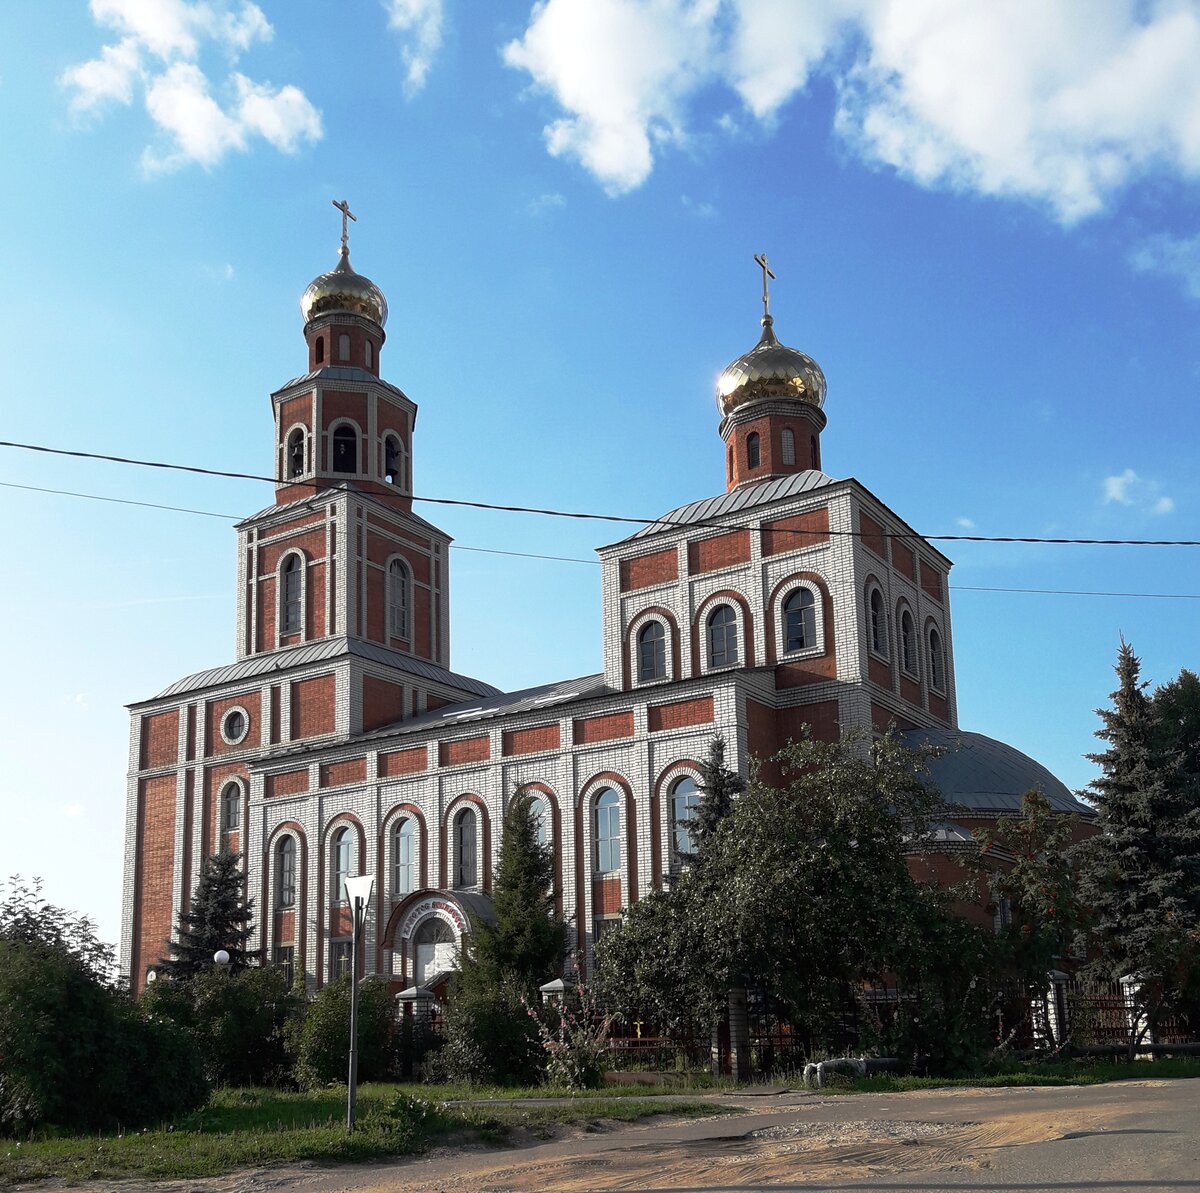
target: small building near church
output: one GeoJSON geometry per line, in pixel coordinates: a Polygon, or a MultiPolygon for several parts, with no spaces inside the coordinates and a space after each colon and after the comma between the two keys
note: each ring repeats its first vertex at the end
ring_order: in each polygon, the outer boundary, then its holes
{"type": "Polygon", "coordinates": [[[440,983],[452,969],[473,917],[488,918],[505,808],[518,791],[535,797],[542,836],[553,847],[555,904],[569,921],[574,964],[586,971],[596,939],[619,923],[622,910],[669,880],[686,849],[700,763],[714,734],[725,736],[729,764],[743,773],[805,729],[826,740],[851,727],[900,732],[949,747],[934,775],[960,806],[942,830],[948,853],[962,846],[972,829],[1018,809],[1020,793],[1039,784],[1059,811],[1088,812],[1050,772],[1008,745],[958,729],[948,578],[952,562],[859,482],[823,471],[826,380],[816,361],[778,341],[765,295],[761,337],[722,372],[717,389],[723,493],[684,505],[600,552],[603,590],[603,671],[510,693],[451,669],[449,535],[413,511],[415,401],[381,374],[388,306],[380,288],[352,268],[344,232],[338,261],[302,293],[304,370],[273,393],[275,501],[237,525],[237,647],[234,661],[182,678],[132,707],[120,964],[136,993],[157,964],[206,857],[226,847],[242,852],[257,916],[253,948],[315,989],[349,968],[351,920],[341,884],[347,875],[371,873],[377,881],[365,931],[364,972],[387,974],[397,990],[440,983]]]}

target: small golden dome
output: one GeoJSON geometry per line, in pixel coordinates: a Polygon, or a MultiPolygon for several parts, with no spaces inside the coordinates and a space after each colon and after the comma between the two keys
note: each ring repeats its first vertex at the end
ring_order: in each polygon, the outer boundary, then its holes
{"type": "Polygon", "coordinates": [[[826,394],[826,380],[819,366],[807,355],[780,343],[773,330],[773,318],[768,314],[762,319],[763,333],[757,345],[727,366],[718,379],[716,397],[721,416],[727,416],[745,405],[763,400],[788,399],[807,403],[822,408],[826,394]]]}
{"type": "Polygon", "coordinates": [[[369,279],[355,272],[350,263],[348,249],[343,247],[340,252],[338,263],[334,270],[320,275],[309,284],[301,298],[300,305],[305,324],[323,314],[334,312],[358,315],[372,320],[382,329],[386,323],[388,313],[387,302],[381,290],[369,279]]]}

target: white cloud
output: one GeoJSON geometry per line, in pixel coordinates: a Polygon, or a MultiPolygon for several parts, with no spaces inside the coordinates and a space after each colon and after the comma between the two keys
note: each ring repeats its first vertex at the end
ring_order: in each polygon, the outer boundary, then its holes
{"type": "Polygon", "coordinates": [[[1159,234],[1145,238],[1131,252],[1129,258],[1131,264],[1137,271],[1163,275],[1179,282],[1187,296],[1200,300],[1200,235],[1189,237],[1176,237],[1169,234],[1159,234]]]}
{"type": "Polygon", "coordinates": [[[706,220],[716,217],[717,209],[713,204],[705,201],[696,201],[686,194],[681,196],[681,204],[688,212],[696,218],[706,220]]]}
{"type": "Polygon", "coordinates": [[[956,519],[956,525],[963,530],[974,530],[976,527],[976,522],[969,517],[961,516],[956,519]]]}
{"type": "Polygon", "coordinates": [[[102,46],[99,57],[66,69],[60,81],[72,91],[71,108],[79,113],[94,111],[109,102],[132,104],[136,86],[142,89],[147,114],[165,137],[166,148],[147,147],[141,160],[148,171],[171,169],[191,161],[211,169],[231,151],[247,149],[252,136],[260,137],[282,152],[295,152],[301,142],[321,139],[321,115],[298,88],[254,82],[241,73],[232,72],[219,89],[225,103],[214,96],[210,78],[198,62],[204,48],[213,46],[231,63],[257,42],[269,40],[274,33],[261,8],[247,0],[235,5],[228,0],[90,0],[93,19],[121,35],[118,43],[102,46]]]}
{"type": "Polygon", "coordinates": [[[550,211],[560,209],[566,205],[566,197],[556,191],[542,194],[531,200],[527,206],[528,213],[533,216],[540,216],[550,211]]]}
{"type": "Polygon", "coordinates": [[[410,97],[420,91],[424,85],[433,60],[442,44],[444,13],[443,0],[384,0],[389,16],[389,27],[407,36],[401,52],[406,71],[405,92],[410,97]]]}
{"type": "MultiPolygon", "coordinates": [[[[956,0],[812,0],[800,14],[791,0],[540,0],[522,37],[504,48],[504,61],[527,74],[564,112],[544,130],[550,153],[577,159],[612,194],[627,192],[646,180],[661,145],[687,141],[689,119],[700,93],[720,87],[737,95],[749,119],[769,126],[816,73],[831,79],[837,98],[834,128],[845,144],[869,163],[894,169],[920,185],[1034,201],[1067,225],[1102,210],[1124,186],[1154,172],[1200,179],[1200,7],[1185,0],[1108,0],[1103,4],[991,0],[987,5],[956,0]]],[[[739,123],[728,113],[717,122],[729,132],[739,123]]]]}
{"type": "Polygon", "coordinates": [[[1157,515],[1165,515],[1174,511],[1175,505],[1173,499],[1162,493],[1161,483],[1140,477],[1132,468],[1126,468],[1122,473],[1104,478],[1103,484],[1103,504],[1116,504],[1157,515]]]}

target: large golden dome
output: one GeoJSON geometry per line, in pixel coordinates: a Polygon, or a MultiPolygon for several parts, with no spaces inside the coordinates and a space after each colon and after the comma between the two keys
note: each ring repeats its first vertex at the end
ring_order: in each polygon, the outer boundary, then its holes
{"type": "Polygon", "coordinates": [[[826,380],[820,367],[806,354],[781,344],[774,333],[772,317],[768,314],[762,319],[763,333],[756,346],[727,366],[718,379],[716,398],[722,416],[727,416],[745,405],[764,400],[785,399],[808,403],[821,409],[826,395],[826,380]]]}
{"type": "Polygon", "coordinates": [[[355,272],[350,263],[348,249],[342,247],[336,268],[317,277],[308,285],[301,298],[301,309],[305,324],[321,315],[332,312],[360,315],[373,321],[382,329],[386,323],[388,311],[386,300],[381,290],[369,279],[355,272]]]}

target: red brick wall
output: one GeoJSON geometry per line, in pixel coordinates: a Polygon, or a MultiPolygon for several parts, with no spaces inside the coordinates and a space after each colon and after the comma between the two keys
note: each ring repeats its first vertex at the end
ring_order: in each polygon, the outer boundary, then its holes
{"type": "Polygon", "coordinates": [[[368,676],[363,681],[362,718],[362,727],[364,732],[403,720],[403,708],[404,686],[368,676]]]}
{"type": "Polygon", "coordinates": [[[139,786],[139,807],[138,874],[135,909],[135,935],[133,984],[136,993],[144,989],[146,969],[160,960],[173,927],[173,877],[176,807],[176,778],[173,774],[142,780],[139,786]]]}
{"type": "Polygon", "coordinates": [[[751,554],[751,543],[749,530],[744,529],[698,541],[688,543],[688,568],[690,574],[700,574],[748,561],[751,554]]]}
{"type": "Polygon", "coordinates": [[[293,682],[291,689],[291,735],[293,739],[305,738],[333,732],[336,725],[335,715],[336,685],[335,675],[330,674],[293,682]]]}
{"type": "Polygon", "coordinates": [[[949,718],[949,708],[947,699],[931,691],[928,697],[928,711],[932,714],[944,722],[948,722],[949,718]]]}
{"type": "Polygon", "coordinates": [[[174,764],[177,760],[178,746],[179,715],[177,709],[166,712],[142,716],[141,721],[140,768],[145,769],[174,764]]]}
{"type": "Polygon", "coordinates": [[[439,765],[447,766],[484,761],[490,759],[490,739],[487,734],[475,737],[439,743],[439,765]]]}
{"type": "Polygon", "coordinates": [[[928,563],[922,562],[920,566],[920,573],[921,587],[925,593],[940,603],[943,602],[943,574],[928,563]]]}
{"type": "Polygon", "coordinates": [[[715,720],[713,699],[711,695],[694,699],[657,705],[649,705],[648,710],[648,727],[651,732],[681,728],[694,725],[711,723],[715,720]]]}
{"type": "Polygon", "coordinates": [[[868,656],[868,676],[871,681],[883,687],[892,689],[892,677],[890,665],[873,656],[868,656]]]}
{"type": "Polygon", "coordinates": [[[903,575],[911,580],[916,581],[916,564],[914,552],[897,539],[892,541],[892,560],[894,568],[903,575]]]}
{"type": "Polygon", "coordinates": [[[505,756],[526,754],[556,749],[560,747],[560,727],[558,722],[518,730],[504,731],[502,751],[505,756]]]}
{"type": "Polygon", "coordinates": [[[366,778],[366,757],[325,764],[320,767],[320,787],[329,787],[364,782],[366,778]]]}
{"type": "Polygon", "coordinates": [[[621,886],[619,878],[614,877],[593,880],[593,914],[597,916],[619,913],[622,907],[621,898],[621,886]]]}
{"type": "Polygon", "coordinates": [[[882,526],[865,512],[859,510],[859,528],[861,540],[865,546],[881,558],[887,559],[886,543],[882,526]]]}
{"type": "Polygon", "coordinates": [[[747,747],[750,755],[764,761],[777,751],[775,716],[773,709],[747,697],[746,704],[747,730],[747,747]]]}
{"type": "Polygon", "coordinates": [[[261,696],[257,693],[212,701],[206,706],[205,747],[206,756],[213,756],[255,747],[261,744],[261,696]],[[241,743],[234,745],[227,744],[221,735],[220,726],[226,714],[235,707],[245,708],[249,724],[246,736],[241,743]]]}
{"type": "Polygon", "coordinates": [[[873,728],[880,733],[887,733],[890,724],[894,722],[897,730],[902,731],[916,728],[915,723],[872,701],[871,708],[871,716],[873,728]]]}
{"type": "Polygon", "coordinates": [[[393,777],[427,771],[428,765],[428,754],[427,747],[421,746],[380,754],[378,758],[378,772],[381,777],[393,777]]]}
{"type": "Polygon", "coordinates": [[[826,742],[837,742],[840,732],[837,701],[825,701],[776,710],[776,720],[779,745],[783,746],[790,740],[798,740],[802,734],[804,726],[809,725],[813,739],[826,742]]]}
{"type": "Polygon", "coordinates": [[[921,707],[921,688],[919,682],[909,678],[902,672],[900,676],[900,693],[903,698],[915,706],[921,707]]]}
{"type": "Polygon", "coordinates": [[[628,711],[589,718],[576,719],[573,724],[573,741],[575,745],[596,743],[615,739],[632,737],[634,732],[633,712],[628,711]]]}
{"type": "Polygon", "coordinates": [[[637,590],[656,584],[676,579],[678,575],[678,556],[675,547],[631,559],[625,559],[620,562],[620,588],[622,592],[637,590]]]}
{"type": "Polygon", "coordinates": [[[762,554],[766,556],[793,551],[829,541],[829,512],[825,506],[805,513],[764,523],[762,527],[762,554]]]}
{"type": "Polygon", "coordinates": [[[304,792],[308,790],[309,774],[307,768],[295,770],[267,776],[265,782],[265,794],[267,798],[283,795],[295,794],[304,792]]]}

